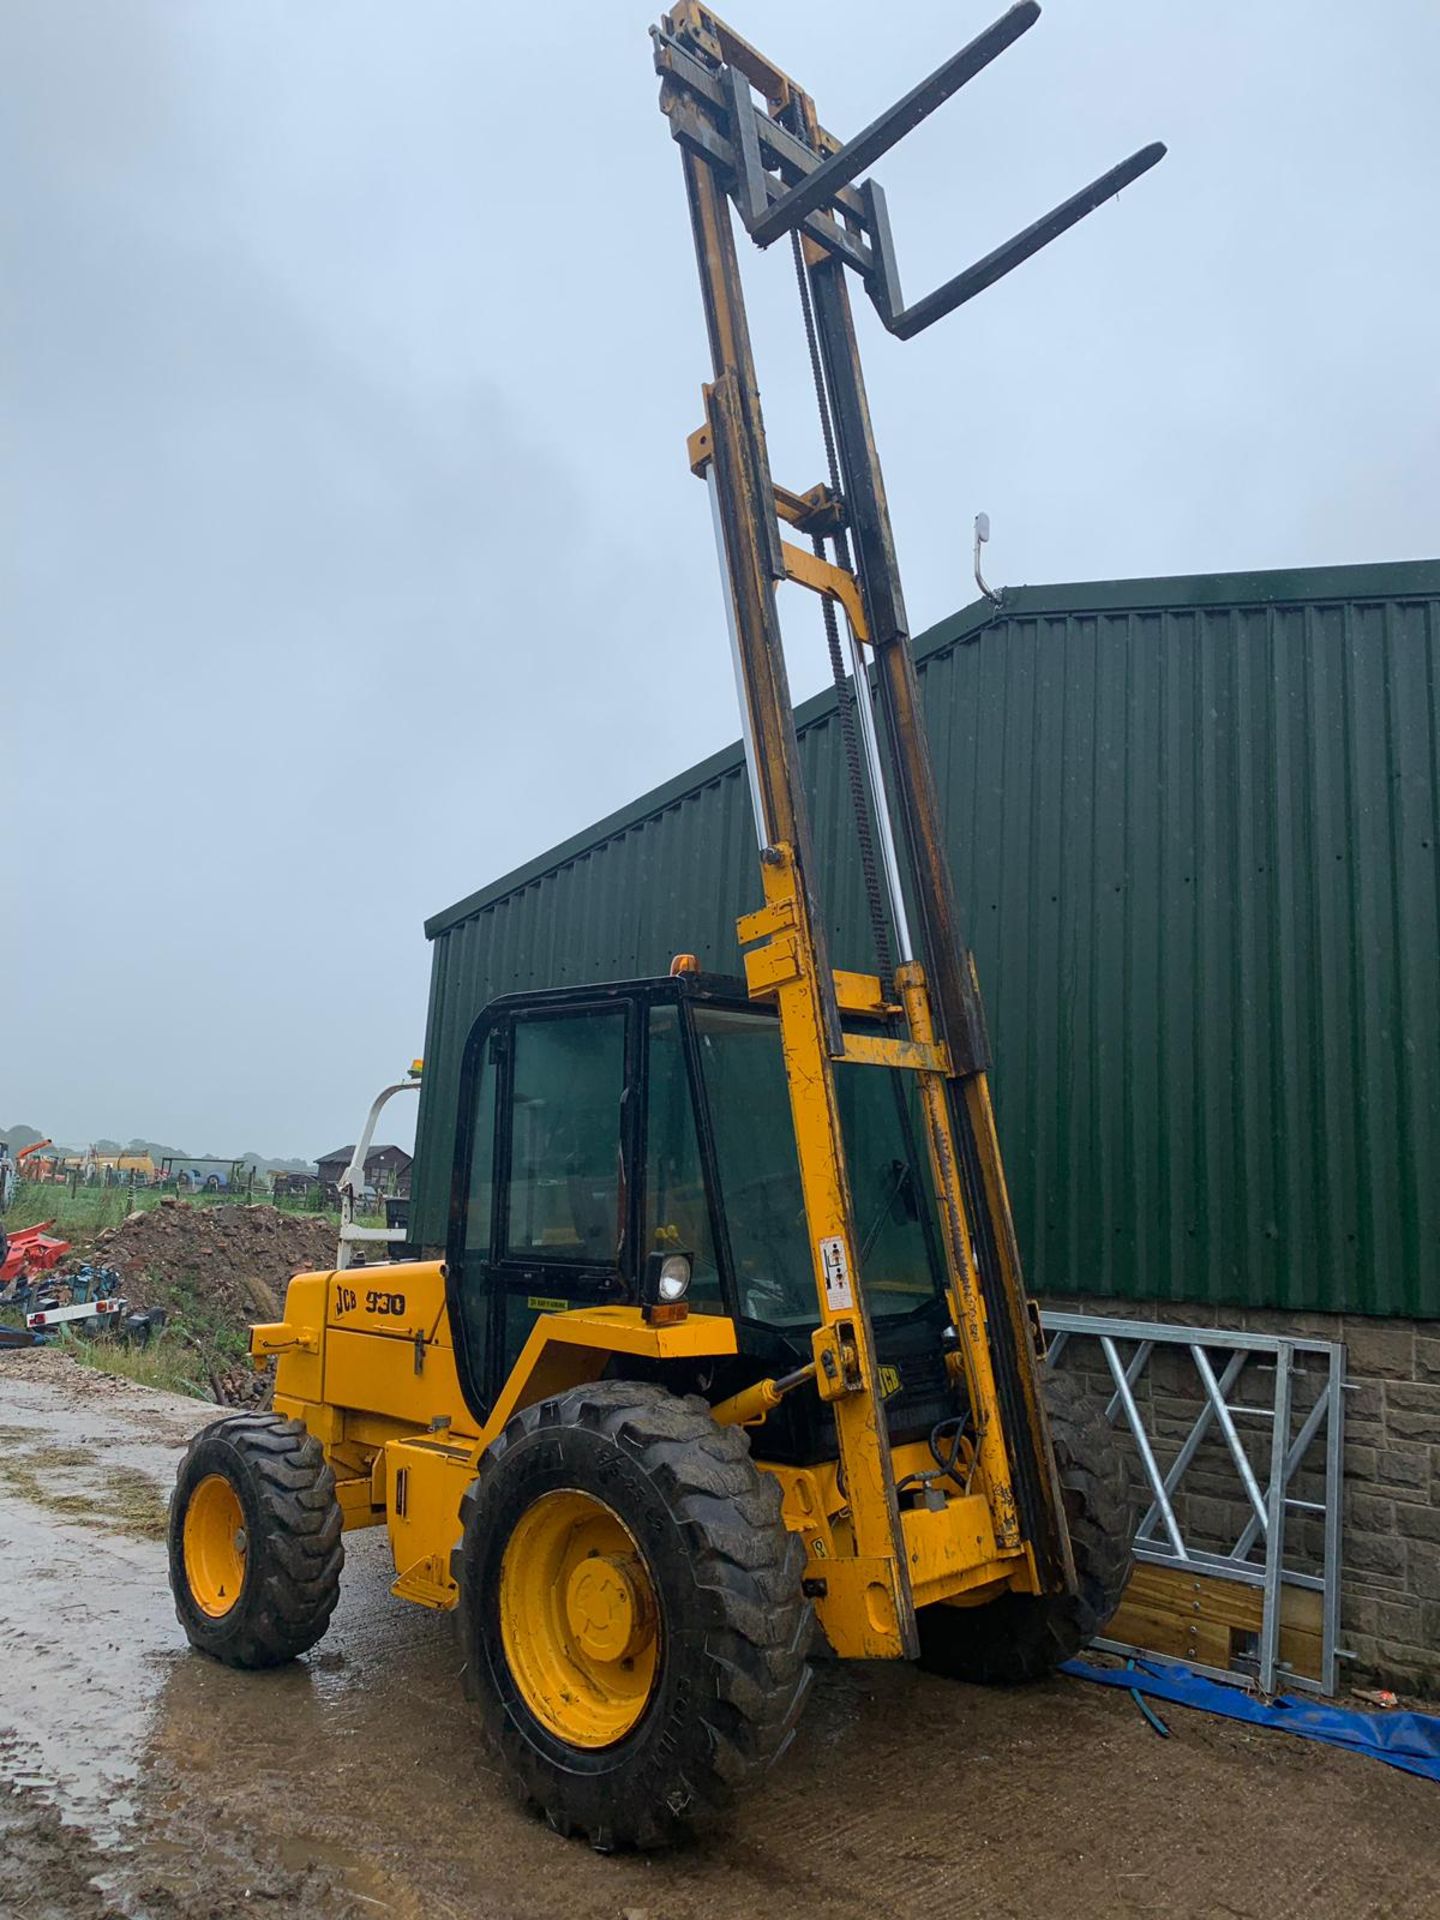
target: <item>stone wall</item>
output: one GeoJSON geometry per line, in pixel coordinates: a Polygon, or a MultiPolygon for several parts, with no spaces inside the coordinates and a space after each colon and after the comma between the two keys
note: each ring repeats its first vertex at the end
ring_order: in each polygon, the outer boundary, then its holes
{"type": "MultiPolygon", "coordinates": [[[[1361,1676],[1411,1691],[1440,1696],[1440,1321],[1374,1320],[1365,1317],[1195,1306],[1137,1305],[1082,1298],[1044,1301],[1054,1309],[1343,1342],[1347,1350],[1340,1646],[1356,1655],[1340,1667],[1340,1687],[1361,1676]]],[[[1182,1527],[1197,1545],[1227,1549],[1244,1526],[1249,1510],[1223,1439],[1214,1427],[1185,1477],[1186,1496],[1178,1506],[1182,1527]]],[[[1139,1392],[1164,1470],[1204,1396],[1188,1353],[1158,1349],[1139,1392]]],[[[1072,1341],[1059,1364],[1092,1380],[1095,1394],[1108,1399],[1112,1385],[1103,1355],[1092,1341],[1072,1341]]],[[[1306,1567],[1317,1571],[1323,1530],[1318,1516],[1291,1516],[1286,1539],[1306,1567]]],[[[1241,1416],[1236,1425],[1262,1478],[1268,1471],[1270,1422],[1241,1416]]],[[[1242,1372],[1235,1397],[1240,1405],[1268,1400],[1273,1382],[1254,1373],[1260,1358],[1242,1372]]],[[[1322,1497],[1319,1443],[1295,1492],[1304,1499],[1322,1497]]],[[[1297,1380],[1295,1429],[1319,1388],[1318,1378],[1297,1380]]]]}

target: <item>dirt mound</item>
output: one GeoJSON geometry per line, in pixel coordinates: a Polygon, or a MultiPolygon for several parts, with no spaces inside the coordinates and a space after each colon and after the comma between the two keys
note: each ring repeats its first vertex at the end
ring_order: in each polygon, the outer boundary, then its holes
{"type": "Polygon", "coordinates": [[[296,1272],[334,1267],[336,1248],[335,1228],[324,1219],[284,1213],[265,1205],[197,1205],[179,1201],[132,1214],[117,1227],[103,1231],[96,1237],[94,1259],[119,1270],[135,1305],[171,1305],[170,1294],[198,1296],[220,1321],[240,1326],[258,1317],[279,1317],[286,1281],[296,1272]]]}
{"type": "Polygon", "coordinates": [[[333,1269],[336,1252],[335,1225],[321,1218],[283,1213],[270,1206],[163,1201],[159,1206],[130,1214],[120,1225],[97,1234],[92,1252],[94,1261],[119,1271],[131,1310],[165,1309],[170,1323],[166,1338],[182,1341],[195,1355],[214,1398],[225,1405],[255,1406],[269,1404],[273,1369],[254,1372],[246,1357],[248,1325],[281,1317],[287,1280],[296,1272],[333,1269]]]}

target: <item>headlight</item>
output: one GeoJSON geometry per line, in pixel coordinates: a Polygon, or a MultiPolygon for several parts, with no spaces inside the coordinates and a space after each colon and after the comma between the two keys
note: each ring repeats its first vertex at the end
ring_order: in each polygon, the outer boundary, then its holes
{"type": "Polygon", "coordinates": [[[691,1263],[687,1255],[673,1254],[665,1257],[660,1266],[656,1281],[656,1294],[661,1303],[672,1304],[682,1299],[688,1288],[691,1278],[691,1263]]]}

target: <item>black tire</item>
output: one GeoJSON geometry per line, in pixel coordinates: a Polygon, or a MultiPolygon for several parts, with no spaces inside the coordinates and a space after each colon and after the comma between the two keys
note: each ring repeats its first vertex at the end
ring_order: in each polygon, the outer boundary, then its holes
{"type": "Polygon", "coordinates": [[[335,1479],[319,1444],[301,1422],[272,1413],[236,1413],[219,1420],[195,1436],[181,1461],[168,1515],[169,1575],[178,1617],[192,1646],[234,1667],[257,1669],[282,1665],[313,1647],[326,1631],[337,1600],[344,1556],[341,1510],[335,1494],[335,1479]],[[240,1596],[218,1618],[199,1605],[186,1570],[185,1521],[197,1488],[215,1475],[228,1482],[240,1505],[245,1542],[240,1596]]]}
{"type": "Polygon", "coordinates": [[[611,1380],[583,1387],[523,1410],[489,1448],[462,1503],[463,1539],[453,1558],[467,1694],[480,1705],[485,1736],[513,1785],[563,1835],[584,1834],[597,1849],[664,1846],[724,1815],[789,1745],[807,1689],[812,1610],[801,1589],[804,1550],[782,1523],[779,1483],[756,1469],[741,1431],[716,1426],[703,1399],[677,1397],[655,1385],[611,1380]],[[500,1627],[500,1566],[517,1523],[547,1493],[568,1488],[602,1501],[630,1532],[654,1591],[658,1650],[650,1696],[638,1723],[610,1746],[583,1748],[559,1738],[531,1712],[507,1658],[500,1627]]]}
{"type": "Polygon", "coordinates": [[[919,1611],[920,1664],[932,1672],[982,1685],[1017,1685],[1044,1677],[1101,1633],[1120,1603],[1132,1566],[1131,1545],[1139,1518],[1130,1468],[1113,1432],[1076,1377],[1050,1371],[1042,1385],[1079,1583],[1077,1593],[1037,1596],[1012,1593],[973,1608],[933,1605],[919,1611]]]}

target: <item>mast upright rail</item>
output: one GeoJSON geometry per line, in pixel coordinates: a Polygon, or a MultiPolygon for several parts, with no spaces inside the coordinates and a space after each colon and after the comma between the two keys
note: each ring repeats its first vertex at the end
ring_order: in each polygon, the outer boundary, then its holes
{"type": "Polygon", "coordinates": [[[858,1061],[917,1072],[927,1153],[943,1228],[953,1326],[999,1551],[1027,1558],[1033,1592],[1072,1586],[1075,1576],[1038,1386],[1035,1328],[1027,1301],[988,1087],[989,1049],[979,988],[954,897],[882,473],[869,412],[846,275],[856,272],[888,331],[908,339],[1018,265],[1163,157],[1161,144],[1143,148],[966,271],[905,307],[883,190],[864,170],[1036,24],[1040,6],[1023,0],[846,144],[824,130],[808,93],[697,0],[682,0],[653,32],[662,109],[680,146],[711,352],[704,425],[690,440],[691,467],[709,484],[721,558],[767,905],[739,922],[751,995],[778,1005],[822,1321],[815,1339],[819,1391],[834,1403],[842,1467],[850,1490],[877,1653],[914,1652],[916,1620],[903,1557],[892,1551],[900,1529],[834,1083],[836,1064],[858,1061]],[[882,953],[876,976],[837,974],[830,964],[774,589],[787,578],[818,593],[847,618],[868,795],[885,855],[886,899],[867,860],[873,921],[899,937],[892,1000],[882,953]],[[799,496],[772,481],[735,243],[731,206],[759,247],[795,234],[823,426],[838,463],[839,493],[824,483],[799,496]],[[843,1013],[881,1011],[886,1038],[846,1036],[843,1013]],[[812,534],[811,554],[780,537],[780,521],[812,534]],[[873,662],[876,729],[864,649],[873,662]]]}

